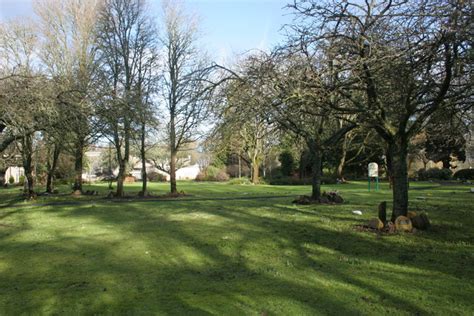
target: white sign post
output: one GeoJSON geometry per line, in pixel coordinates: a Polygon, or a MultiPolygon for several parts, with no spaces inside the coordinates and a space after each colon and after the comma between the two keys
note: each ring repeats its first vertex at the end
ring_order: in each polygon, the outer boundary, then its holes
{"type": "Polygon", "coordinates": [[[376,186],[376,191],[378,191],[379,187],[378,167],[378,164],[374,162],[372,162],[368,164],[368,190],[370,193],[371,187],[371,179],[374,178],[375,178],[376,186]]]}

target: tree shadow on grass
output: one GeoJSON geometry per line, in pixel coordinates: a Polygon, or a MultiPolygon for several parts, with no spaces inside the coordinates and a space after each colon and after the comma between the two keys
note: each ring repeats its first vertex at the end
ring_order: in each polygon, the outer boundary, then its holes
{"type": "MultiPolygon", "coordinates": [[[[371,312],[380,313],[386,308],[417,314],[430,313],[409,295],[405,297],[392,289],[405,286],[399,276],[412,272],[415,279],[417,269],[432,270],[433,265],[402,263],[393,254],[406,251],[402,245],[368,238],[360,235],[328,229],[314,221],[307,223],[288,217],[279,218],[274,210],[272,218],[251,210],[256,203],[239,202],[227,207],[220,202],[205,203],[188,202],[171,207],[160,205],[111,205],[104,209],[81,207],[73,209],[49,209],[44,212],[76,223],[78,229],[70,231],[50,228],[51,239],[42,243],[0,239],[0,253],[5,265],[0,275],[0,284],[8,284],[0,292],[0,311],[7,313],[108,313],[224,314],[233,313],[262,313],[351,314],[371,312]],[[364,279],[357,269],[363,269],[374,259],[387,266],[386,270],[372,270],[371,279],[364,279]],[[102,228],[99,232],[89,231],[89,235],[80,233],[79,225],[96,225],[102,228]],[[414,272],[388,271],[399,265],[413,266],[414,272]]],[[[466,305],[468,297],[448,295],[466,305]]],[[[444,289],[430,289],[438,298],[444,289]]],[[[271,206],[280,213],[285,212],[276,205],[271,206]]],[[[320,216],[305,213],[304,216],[320,216]]]]}
{"type": "MultiPolygon", "coordinates": [[[[6,285],[0,291],[2,311],[8,314],[15,313],[67,313],[72,311],[82,313],[131,313],[142,312],[179,314],[183,313],[210,314],[222,314],[228,312],[265,312],[273,307],[265,304],[270,297],[274,300],[289,300],[305,306],[309,310],[317,310],[321,306],[326,306],[327,310],[346,314],[350,312],[341,301],[314,288],[271,277],[267,274],[249,269],[242,258],[225,255],[214,245],[206,241],[202,241],[181,230],[174,222],[165,222],[159,228],[174,227],[165,234],[173,233],[173,246],[179,247],[183,243],[189,245],[190,239],[194,240],[192,249],[211,261],[211,265],[198,267],[187,263],[163,264],[173,262],[173,259],[182,259],[180,253],[172,248],[166,253],[158,253],[156,260],[151,260],[146,256],[122,256],[111,250],[117,245],[110,242],[100,245],[94,237],[73,238],[57,235],[51,242],[33,243],[15,241],[2,244],[2,253],[10,254],[6,260],[7,267],[0,276],[0,283],[6,285]],[[172,256],[167,258],[160,262],[160,256],[172,256]],[[325,303],[319,306],[318,301],[325,303]],[[21,253],[17,252],[20,247],[21,253]]],[[[154,238],[145,238],[153,254],[156,247],[154,238]]],[[[138,232],[142,231],[139,226],[135,228],[138,232]]]]}

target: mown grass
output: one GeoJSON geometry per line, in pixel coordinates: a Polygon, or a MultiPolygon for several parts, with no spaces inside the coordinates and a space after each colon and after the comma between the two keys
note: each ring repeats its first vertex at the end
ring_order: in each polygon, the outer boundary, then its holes
{"type": "MultiPolygon", "coordinates": [[[[302,186],[248,186],[202,183],[180,183],[179,188],[192,195],[178,200],[111,202],[102,198],[108,191],[105,185],[85,187],[100,190],[103,196],[74,198],[70,196],[42,197],[32,202],[22,202],[17,188],[0,190],[0,314],[255,314],[313,315],[318,314],[458,314],[472,315],[474,311],[474,261],[473,196],[466,185],[441,186],[431,183],[412,184],[410,192],[411,210],[427,211],[433,225],[430,231],[386,236],[357,231],[352,227],[376,216],[377,204],[383,200],[390,201],[390,192],[384,183],[381,191],[368,193],[366,183],[323,187],[327,190],[338,189],[346,200],[346,204],[335,206],[322,205],[296,206],[291,204],[292,196],[309,193],[310,188],[302,186]],[[352,215],[351,210],[363,210],[363,216],[352,215]],[[44,205],[52,201],[60,204],[44,205]]],[[[151,184],[151,191],[157,195],[166,193],[167,184],[151,184]]],[[[126,186],[132,196],[140,189],[138,184],[126,186]]]]}

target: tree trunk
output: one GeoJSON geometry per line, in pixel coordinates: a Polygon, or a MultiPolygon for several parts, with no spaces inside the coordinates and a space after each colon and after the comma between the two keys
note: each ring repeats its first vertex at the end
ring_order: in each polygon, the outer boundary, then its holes
{"type": "Polygon", "coordinates": [[[300,180],[306,177],[304,162],[304,151],[300,153],[299,167],[299,175],[298,177],[300,180]]]}
{"type": "Polygon", "coordinates": [[[177,154],[176,150],[172,149],[171,151],[170,170],[170,189],[172,194],[176,194],[178,191],[177,192],[176,173],[176,168],[177,154]]]}
{"type": "Polygon", "coordinates": [[[24,190],[25,195],[30,198],[35,196],[34,187],[34,178],[32,172],[33,171],[32,164],[32,156],[33,152],[32,139],[32,135],[28,135],[23,138],[22,143],[22,149],[21,154],[22,152],[23,166],[26,180],[24,190]]]}
{"type": "Polygon", "coordinates": [[[450,169],[451,165],[450,162],[451,158],[449,156],[447,157],[442,159],[443,169],[450,169]]]}
{"type": "MultiPolygon", "coordinates": [[[[170,190],[171,194],[176,194],[177,192],[176,174],[177,152],[179,148],[176,142],[175,117],[176,113],[175,112],[175,107],[172,108],[170,119],[170,173],[169,171],[170,179],[170,190]]],[[[171,104],[176,105],[175,98],[173,92],[173,96],[171,104]]]]}
{"type": "Polygon", "coordinates": [[[32,168],[30,167],[27,171],[25,168],[25,175],[27,182],[27,192],[25,192],[28,197],[33,197],[35,196],[34,187],[34,178],[32,174],[32,168]]]}
{"type": "Polygon", "coordinates": [[[54,173],[56,169],[59,156],[60,155],[61,147],[59,144],[53,144],[54,147],[52,155],[52,161],[48,159],[47,166],[47,175],[46,192],[51,193],[53,193],[53,179],[54,173]]]}
{"type": "Polygon", "coordinates": [[[240,153],[239,151],[238,158],[238,177],[241,178],[242,176],[242,169],[241,158],[240,153]]]}
{"type": "Polygon", "coordinates": [[[259,180],[259,165],[255,159],[252,162],[252,173],[251,182],[254,184],[258,184],[259,180]]]}
{"type": "Polygon", "coordinates": [[[73,188],[74,191],[81,191],[82,193],[82,182],[83,162],[84,144],[82,141],[78,141],[76,145],[75,160],[75,180],[73,188]]]}
{"type": "Polygon", "coordinates": [[[342,153],[337,169],[337,177],[343,182],[345,181],[343,172],[346,160],[347,152],[347,136],[345,136],[343,141],[342,144],[342,153]]]}
{"type": "Polygon", "coordinates": [[[314,142],[310,144],[310,150],[312,161],[312,194],[311,196],[312,200],[319,200],[321,196],[321,186],[322,164],[322,148],[314,142]]]}
{"type": "Polygon", "coordinates": [[[119,170],[117,180],[117,184],[116,197],[123,197],[124,195],[124,183],[126,168],[126,167],[122,160],[119,164],[119,170]]]}
{"type": "Polygon", "coordinates": [[[141,192],[142,196],[146,196],[147,194],[147,180],[146,159],[146,153],[145,148],[146,150],[145,143],[145,124],[142,124],[141,137],[141,146],[140,150],[142,165],[141,176],[142,174],[142,188],[141,192]]]}
{"type": "Polygon", "coordinates": [[[406,216],[408,208],[408,170],[407,165],[408,143],[404,138],[400,138],[389,144],[389,153],[391,157],[391,168],[393,181],[393,185],[392,189],[393,193],[393,205],[392,222],[399,216],[406,216]]]}

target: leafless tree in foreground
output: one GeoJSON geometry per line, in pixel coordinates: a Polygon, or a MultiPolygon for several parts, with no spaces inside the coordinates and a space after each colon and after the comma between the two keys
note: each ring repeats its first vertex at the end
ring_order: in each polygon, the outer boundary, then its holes
{"type": "Polygon", "coordinates": [[[103,84],[102,89],[103,95],[100,101],[99,117],[104,123],[103,133],[115,146],[119,169],[118,173],[116,197],[124,197],[124,180],[128,172],[132,137],[134,124],[138,121],[141,114],[145,115],[142,106],[147,104],[145,81],[151,70],[148,59],[155,58],[153,49],[154,31],[150,19],[146,14],[146,3],[141,0],[107,0],[104,4],[100,15],[99,30],[99,43],[102,79],[103,84]]]}
{"type": "Polygon", "coordinates": [[[163,6],[164,18],[163,33],[161,37],[161,41],[163,48],[164,68],[162,80],[162,86],[167,115],[167,140],[170,152],[170,190],[172,194],[177,193],[176,174],[177,156],[182,147],[198,139],[198,128],[207,116],[207,111],[212,89],[209,83],[210,69],[202,53],[197,49],[197,22],[195,17],[186,14],[180,2],[164,1],[163,6]]]}

